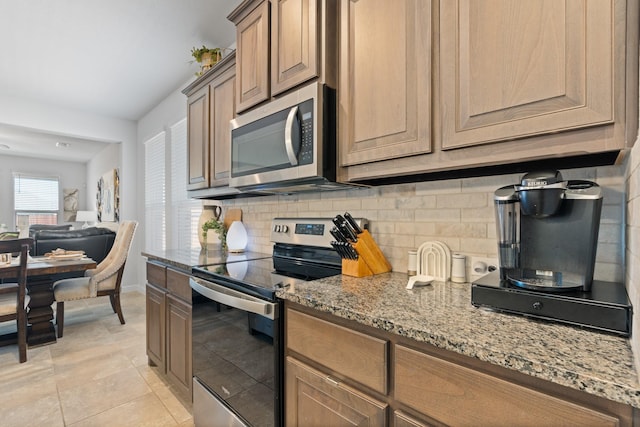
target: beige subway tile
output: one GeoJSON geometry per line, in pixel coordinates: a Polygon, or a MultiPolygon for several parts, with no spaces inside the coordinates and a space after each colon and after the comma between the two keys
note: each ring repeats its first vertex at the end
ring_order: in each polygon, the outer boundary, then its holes
{"type": "Polygon", "coordinates": [[[490,193],[493,197],[493,193],[499,188],[508,185],[519,183],[522,174],[510,174],[504,175],[468,178],[462,179],[462,193],[490,193]]]}
{"type": "Polygon", "coordinates": [[[598,238],[598,244],[605,243],[610,243],[621,244],[623,239],[624,227],[620,224],[601,224],[599,229],[598,238]]]}
{"type": "Polygon", "coordinates": [[[414,235],[419,232],[421,234],[435,235],[435,231],[436,223],[427,223],[405,222],[399,222],[395,223],[395,227],[396,233],[406,235],[414,235]]]}
{"type": "Polygon", "coordinates": [[[560,171],[562,175],[564,180],[590,180],[595,181],[596,177],[596,167],[585,167],[587,168],[563,169],[560,171]]]}
{"type": "Polygon", "coordinates": [[[396,200],[393,198],[381,198],[377,197],[373,198],[365,199],[361,201],[361,208],[364,209],[376,210],[385,209],[396,209],[396,200]]]}
{"type": "Polygon", "coordinates": [[[457,179],[451,180],[429,181],[424,182],[416,183],[415,191],[416,195],[427,195],[446,194],[461,193],[461,180],[457,179]]]}
{"type": "Polygon", "coordinates": [[[618,244],[606,243],[598,243],[596,257],[596,262],[603,262],[607,263],[622,264],[623,261],[622,256],[622,245],[618,244]]]}
{"type": "Polygon", "coordinates": [[[486,238],[486,227],[484,224],[476,223],[435,223],[435,236],[459,237],[486,238]]]}
{"type": "Polygon", "coordinates": [[[463,208],[484,207],[488,207],[488,199],[486,193],[482,193],[478,194],[445,194],[437,195],[437,207],[442,208],[463,208]]]}
{"type": "Polygon", "coordinates": [[[624,278],[624,272],[622,266],[618,264],[596,262],[594,273],[594,279],[599,280],[610,282],[623,282],[624,278]]]}
{"type": "Polygon", "coordinates": [[[382,210],[378,211],[378,220],[395,221],[414,221],[414,213],[418,211],[411,210],[397,210],[382,210]]]}
{"type": "Polygon", "coordinates": [[[448,209],[443,208],[439,209],[423,209],[415,211],[415,220],[418,222],[431,222],[429,221],[440,222],[448,221],[455,222],[459,222],[461,213],[459,209],[448,209]]]}
{"type": "Polygon", "coordinates": [[[361,209],[362,204],[361,199],[357,198],[349,198],[342,200],[337,200],[333,202],[333,208],[336,212],[336,214],[342,214],[346,211],[353,211],[361,209]]]}
{"type": "Polygon", "coordinates": [[[461,209],[461,220],[464,222],[491,222],[495,221],[495,209],[493,205],[489,205],[491,206],[483,207],[465,208],[461,209]]]}
{"type": "Polygon", "coordinates": [[[617,205],[603,205],[601,215],[601,224],[621,224],[623,221],[623,207],[621,203],[617,205]]]}
{"type": "Polygon", "coordinates": [[[416,184],[412,183],[408,184],[403,184],[383,186],[379,188],[379,192],[380,196],[385,197],[412,197],[416,195],[416,184]]]}
{"type": "Polygon", "coordinates": [[[409,209],[413,210],[418,209],[432,208],[436,208],[436,196],[432,195],[428,196],[401,197],[395,200],[395,208],[404,210],[405,209],[409,209]]]}
{"type": "Polygon", "coordinates": [[[495,239],[469,238],[462,238],[460,251],[463,253],[478,253],[493,254],[497,253],[497,243],[495,239]]]}

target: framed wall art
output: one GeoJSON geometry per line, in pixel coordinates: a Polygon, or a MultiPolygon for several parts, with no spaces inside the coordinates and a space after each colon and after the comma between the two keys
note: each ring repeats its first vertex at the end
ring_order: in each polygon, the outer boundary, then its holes
{"type": "Polygon", "coordinates": [[[119,174],[117,168],[106,173],[98,180],[97,189],[97,197],[96,204],[99,222],[119,222],[120,199],[119,196],[119,174]]]}
{"type": "Polygon", "coordinates": [[[76,216],[78,209],[78,201],[79,189],[65,188],[63,191],[64,206],[63,213],[63,217],[65,222],[73,222],[76,220],[76,216]]]}

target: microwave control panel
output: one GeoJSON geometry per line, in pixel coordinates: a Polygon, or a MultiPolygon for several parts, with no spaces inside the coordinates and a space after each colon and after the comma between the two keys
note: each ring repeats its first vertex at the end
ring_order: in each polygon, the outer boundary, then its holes
{"type": "Polygon", "coordinates": [[[313,146],[314,136],[313,100],[310,99],[298,105],[301,120],[300,127],[301,132],[300,135],[300,150],[298,158],[299,165],[313,164],[314,150],[313,146]]]}

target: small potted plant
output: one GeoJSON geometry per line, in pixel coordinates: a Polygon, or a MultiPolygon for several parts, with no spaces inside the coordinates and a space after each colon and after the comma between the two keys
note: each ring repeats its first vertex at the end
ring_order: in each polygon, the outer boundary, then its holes
{"type": "MultiPolygon", "coordinates": [[[[207,241],[207,237],[209,230],[214,230],[218,236],[222,247],[222,249],[226,249],[226,233],[227,231],[224,223],[214,218],[212,218],[204,223],[202,226],[202,235],[206,243],[207,241]]],[[[205,242],[205,247],[209,247],[208,246],[205,242]]]]}
{"type": "Polygon", "coordinates": [[[220,48],[216,48],[210,49],[203,45],[201,48],[197,48],[193,47],[191,51],[192,56],[194,57],[195,61],[201,64],[201,71],[196,75],[201,75],[208,70],[220,60],[222,52],[220,48]]]}

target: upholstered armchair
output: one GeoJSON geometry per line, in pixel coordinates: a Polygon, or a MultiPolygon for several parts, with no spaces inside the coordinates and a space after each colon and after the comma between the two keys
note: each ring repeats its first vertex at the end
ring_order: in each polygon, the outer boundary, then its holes
{"type": "Polygon", "coordinates": [[[26,336],[27,330],[26,307],[28,300],[26,293],[27,271],[27,265],[29,248],[34,240],[28,239],[17,239],[0,241],[0,253],[6,254],[19,253],[20,259],[18,266],[16,277],[16,282],[6,283],[0,283],[0,322],[12,321],[16,321],[17,330],[16,332],[20,364],[26,362],[27,358],[27,349],[26,336]]]}
{"type": "Polygon", "coordinates": [[[64,319],[64,302],[68,301],[105,296],[109,296],[113,311],[117,314],[121,324],[125,324],[120,302],[120,291],[122,276],[129,251],[137,225],[137,221],[123,221],[119,227],[112,248],[104,260],[98,264],[95,269],[87,270],[84,277],[63,279],[55,282],[53,286],[54,297],[57,303],[56,315],[57,333],[58,338],[63,337],[64,319]]]}

